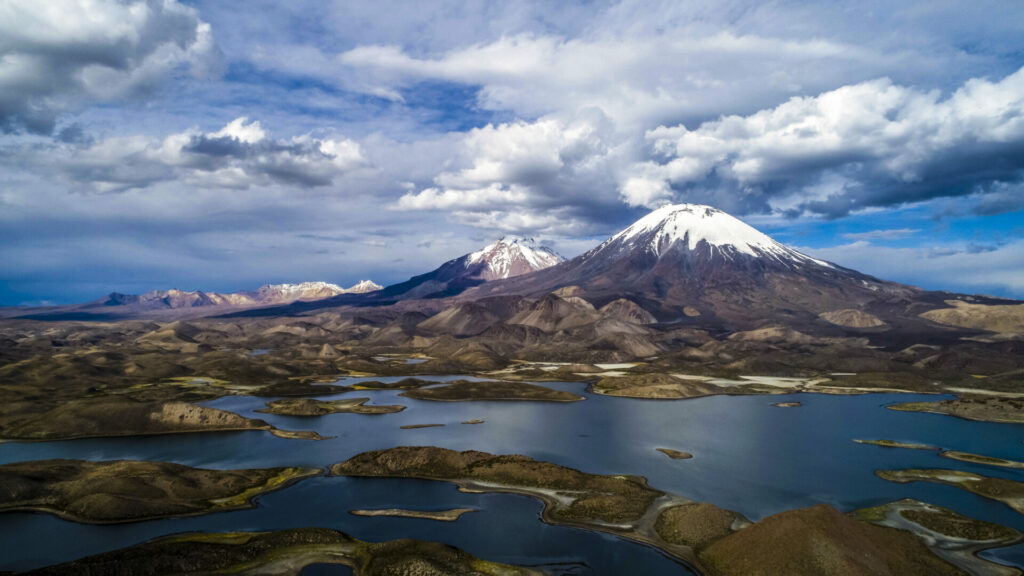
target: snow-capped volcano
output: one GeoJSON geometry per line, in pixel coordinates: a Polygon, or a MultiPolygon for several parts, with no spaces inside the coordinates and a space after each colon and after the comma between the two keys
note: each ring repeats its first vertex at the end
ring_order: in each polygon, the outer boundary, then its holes
{"type": "Polygon", "coordinates": [[[168,290],[155,290],[139,295],[112,293],[100,300],[79,306],[86,309],[101,307],[108,310],[112,307],[125,307],[135,310],[152,310],[212,307],[240,307],[245,308],[297,302],[322,300],[344,294],[361,294],[379,290],[381,286],[369,280],[363,280],[347,289],[336,284],[320,281],[262,285],[258,290],[223,293],[198,291],[168,290]]]}
{"type": "Polygon", "coordinates": [[[482,249],[465,256],[465,265],[467,269],[483,264],[486,266],[477,274],[481,279],[488,280],[504,279],[547,268],[562,262],[563,258],[551,249],[537,245],[533,239],[529,239],[517,237],[504,237],[482,249]]]}
{"type": "Polygon", "coordinates": [[[253,293],[240,293],[250,295],[259,303],[263,304],[292,302],[297,301],[320,300],[343,294],[360,294],[379,290],[383,287],[370,280],[360,280],[359,282],[347,289],[335,284],[321,281],[309,282],[304,282],[296,284],[284,284],[264,285],[253,293]]]}
{"type": "Polygon", "coordinates": [[[380,290],[384,287],[370,280],[360,280],[359,282],[345,290],[345,293],[356,294],[368,293],[380,290]]]}
{"type": "Polygon", "coordinates": [[[492,285],[483,285],[466,294],[467,299],[514,294],[537,297],[568,286],[597,307],[621,298],[638,304],[661,321],[675,321],[686,317],[690,323],[712,323],[717,326],[738,326],[755,325],[781,315],[816,321],[820,313],[850,308],[881,299],[900,299],[915,289],[881,280],[799,253],[723,211],[704,205],[680,204],[656,209],[593,249],[567,262],[492,285]]]}
{"type": "MultiPolygon", "coordinates": [[[[567,261],[550,251],[522,238],[504,238],[481,249],[449,261],[434,270],[367,295],[342,295],[326,300],[288,305],[288,312],[347,305],[391,305],[405,300],[410,308],[432,306],[412,301],[456,297],[461,304],[487,302],[504,310],[500,315],[492,309],[474,316],[473,307],[462,310],[474,317],[503,316],[522,301],[542,301],[554,292],[560,297],[578,298],[597,310],[609,305],[627,318],[642,318],[644,324],[669,323],[726,331],[772,324],[811,326],[835,324],[823,319],[840,312],[876,310],[883,316],[917,298],[921,290],[885,281],[802,254],[724,212],[708,206],[683,204],[662,207],[648,214],[588,252],[567,261]]],[[[463,313],[450,320],[465,333],[463,313]]],[[[545,310],[529,308],[543,317],[545,310]]]]}
{"type": "Polygon", "coordinates": [[[304,282],[296,284],[284,284],[264,285],[251,295],[259,302],[273,303],[328,298],[339,294],[346,293],[345,289],[336,284],[319,281],[314,282],[304,282]]]}
{"type": "Polygon", "coordinates": [[[515,237],[504,237],[476,251],[448,261],[433,271],[413,277],[404,282],[386,287],[373,296],[379,300],[389,301],[422,298],[437,298],[456,295],[469,288],[489,281],[507,279],[549,268],[565,260],[551,249],[539,245],[531,239],[515,237]]]}
{"type": "Polygon", "coordinates": [[[641,250],[659,256],[675,248],[695,251],[704,244],[712,258],[717,255],[728,258],[739,254],[804,264],[811,263],[831,268],[832,264],[812,258],[782,244],[740,220],[722,211],[709,206],[693,204],[666,205],[651,212],[592,251],[594,255],[607,251],[618,252],[630,252],[641,250]]]}

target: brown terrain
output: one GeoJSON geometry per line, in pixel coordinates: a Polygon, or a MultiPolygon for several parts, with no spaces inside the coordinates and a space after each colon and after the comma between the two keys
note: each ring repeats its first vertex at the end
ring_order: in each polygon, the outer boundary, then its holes
{"type": "Polygon", "coordinates": [[[921,482],[932,482],[956,487],[989,499],[1001,502],[1019,513],[1024,514],[1024,482],[1002,478],[990,477],[963,471],[939,469],[909,469],[905,470],[882,470],[876,471],[876,475],[883,479],[898,483],[921,482]]]}
{"type": "Polygon", "coordinates": [[[320,469],[284,468],[245,470],[209,470],[192,468],[176,464],[134,461],[93,462],[77,460],[44,460],[0,465],[0,511],[45,511],[73,521],[92,523],[130,522],[162,517],[191,515],[249,507],[254,497],[285,487],[303,478],[322,474],[320,469]]]}
{"type": "Polygon", "coordinates": [[[971,420],[1011,423],[1024,423],[1024,397],[1003,398],[992,396],[964,395],[957,399],[932,402],[916,402],[895,404],[887,407],[893,410],[912,412],[924,412],[948,415],[971,420]]]}
{"type": "MultiPolygon", "coordinates": [[[[596,394],[655,400],[679,400],[711,395],[804,393],[859,394],[875,392],[956,393],[959,399],[894,406],[897,410],[927,411],[973,419],[1019,423],[1024,391],[1023,303],[1004,299],[934,292],[885,281],[808,257],[767,239],[753,248],[666,236],[666,222],[621,233],[575,259],[505,277],[471,254],[450,261],[435,270],[381,290],[256,308],[180,293],[145,301],[119,295],[81,306],[0,312],[0,439],[41,441],[106,436],[260,430],[291,438],[316,438],[315,433],[293,432],[197,403],[233,394],[269,398],[268,413],[320,415],[340,411],[375,413],[398,410],[396,406],[368,406],[359,398],[327,402],[303,398],[368,389],[402,389],[407,397],[434,400],[580,400],[578,395],[535,384],[546,381],[585,381],[596,394]],[[497,381],[437,384],[414,375],[472,374],[497,381]],[[406,377],[397,383],[331,384],[344,377],[406,377]]],[[[335,475],[412,477],[451,481],[473,490],[520,492],[543,500],[545,520],[614,534],[653,545],[712,574],[959,574],[976,557],[935,556],[913,529],[854,518],[826,506],[784,512],[750,525],[733,513],[656,490],[639,477],[594,475],[521,456],[404,447],[361,454],[330,468],[335,475]]],[[[111,573],[119,567],[155,574],[189,571],[234,571],[268,565],[267,573],[294,573],[308,562],[333,561],[355,566],[359,574],[443,573],[520,574],[522,569],[489,564],[444,546],[408,541],[366,544],[334,531],[300,530],[260,534],[196,535],[165,539],[48,569],[52,573],[111,573]]],[[[104,477],[84,464],[64,466],[73,481],[30,470],[18,484],[21,501],[89,514],[89,491],[104,494],[87,479],[104,477]]],[[[111,483],[122,494],[155,482],[182,514],[217,486],[267,485],[259,471],[239,471],[220,482],[191,470],[155,464],[158,479],[111,483]],[[188,478],[198,489],[171,488],[175,477],[188,478]]],[[[949,470],[878,471],[888,480],[942,482],[1021,508],[1020,483],[949,470]]],[[[898,518],[950,530],[957,521],[927,516],[917,507],[898,518]]],[[[722,213],[706,207],[682,206],[673,208],[685,218],[723,218],[722,213]]],[[[117,496],[102,496],[99,509],[120,511],[117,496]]]]}
{"type": "Polygon", "coordinates": [[[908,512],[915,517],[910,526],[899,529],[885,525],[885,509],[862,511],[848,516],[825,504],[779,513],[752,524],[739,515],[707,503],[696,503],[649,487],[643,479],[629,476],[599,476],[517,455],[500,456],[474,451],[459,452],[435,447],[402,447],[363,453],[329,468],[334,475],[417,478],[455,482],[464,490],[479,492],[513,492],[532,496],[545,502],[543,520],[606,532],[654,545],[711,576],[770,575],[921,575],[964,575],[969,573],[954,563],[988,571],[993,565],[979,560],[973,553],[956,555],[941,547],[929,548],[934,543],[921,528],[940,527],[949,532],[955,529],[961,545],[972,544],[975,551],[1016,540],[1015,531],[957,516],[943,509],[922,505],[908,512]]]}
{"type": "Polygon", "coordinates": [[[399,405],[366,405],[370,398],[354,398],[331,401],[325,401],[303,398],[298,399],[286,399],[274,401],[267,403],[267,408],[258,410],[257,412],[294,416],[320,416],[339,413],[367,414],[374,415],[389,414],[403,411],[406,407],[399,405]]]}
{"type": "Polygon", "coordinates": [[[909,532],[859,522],[826,505],[818,505],[813,507],[779,513],[712,543],[700,552],[700,558],[712,576],[774,576],[782,574],[800,576],[961,576],[968,574],[931,553],[921,540],[909,532]]]}
{"type": "Polygon", "coordinates": [[[96,555],[26,573],[40,576],[142,574],[154,576],[189,574],[220,574],[257,573],[278,575],[298,574],[309,564],[338,564],[351,567],[358,576],[399,576],[459,574],[470,576],[541,576],[539,571],[485,561],[474,557],[461,550],[443,544],[406,539],[377,543],[364,542],[337,531],[319,528],[303,528],[273,532],[248,532],[193,534],[165,537],[128,548],[96,555]]]}
{"type": "Polygon", "coordinates": [[[401,393],[400,395],[421,400],[446,401],[522,400],[556,402],[571,402],[584,400],[584,397],[571,393],[536,385],[519,382],[463,381],[454,381],[438,386],[413,390],[401,393]]]}

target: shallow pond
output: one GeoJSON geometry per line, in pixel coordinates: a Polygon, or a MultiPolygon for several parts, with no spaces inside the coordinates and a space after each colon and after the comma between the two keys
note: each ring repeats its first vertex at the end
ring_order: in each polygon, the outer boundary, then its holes
{"type": "MultiPolygon", "coordinates": [[[[825,502],[846,510],[912,497],[1024,531],[1024,517],[1005,506],[952,487],[924,483],[896,484],[876,478],[873,470],[918,467],[959,469],[1024,481],[1024,472],[941,459],[935,452],[886,448],[853,443],[853,438],[902,440],[1024,461],[1024,426],[973,422],[939,415],[896,412],[883,408],[887,404],[938,397],[898,394],[835,396],[812,394],[724,397],[671,401],[612,398],[587,393],[579,382],[546,385],[586,395],[586,401],[570,403],[512,402],[429,402],[400,397],[398,391],[360,391],[320,398],[369,397],[374,404],[405,404],[406,411],[387,415],[336,414],[309,419],[254,413],[271,399],[226,397],[205,404],[263,419],[285,429],[312,429],[334,438],[322,441],[284,440],[260,431],[53,442],[0,444],[0,462],[55,458],[162,460],[209,468],[239,468],[293,465],[325,467],[364,451],[403,445],[427,445],[527,455],[594,473],[645,475],[652,486],[740,512],[753,520],[784,510],[825,502]],[[693,453],[693,460],[672,460],[655,450],[659,446],[693,453]],[[799,408],[771,407],[771,403],[800,400],[799,408]],[[402,430],[401,425],[446,424],[441,427],[402,430]],[[484,424],[464,425],[461,421],[483,419],[484,424]]],[[[196,530],[265,530],[306,526],[332,527],[369,541],[409,537],[446,542],[490,560],[545,567],[558,574],[688,573],[686,568],[649,547],[590,531],[545,525],[539,521],[540,502],[523,496],[462,494],[449,483],[410,480],[327,478],[313,478],[259,499],[257,509],[115,526],[80,526],[42,514],[0,514],[0,570],[30,568],[134,544],[160,535],[196,530]],[[432,508],[468,507],[481,509],[452,523],[416,519],[355,517],[347,513],[353,508],[432,508]]],[[[985,556],[1020,565],[1020,547],[989,551],[985,556]]],[[[437,381],[465,377],[423,377],[437,381]]],[[[343,379],[339,383],[357,383],[362,379],[343,379]]]]}

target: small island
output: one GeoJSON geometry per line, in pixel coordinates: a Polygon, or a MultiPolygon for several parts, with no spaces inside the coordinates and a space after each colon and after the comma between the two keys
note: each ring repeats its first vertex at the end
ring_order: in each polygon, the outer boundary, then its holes
{"type": "Polygon", "coordinates": [[[317,432],[312,430],[297,431],[280,429],[272,427],[267,431],[273,436],[285,439],[318,440],[323,440],[333,438],[333,436],[324,437],[317,432]]]}
{"type": "Polygon", "coordinates": [[[908,530],[881,526],[843,514],[828,504],[779,513],[752,524],[737,513],[653,489],[641,477],[621,475],[596,475],[518,455],[496,455],[475,451],[460,452],[436,447],[399,447],[359,454],[330,468],[331,475],[414,478],[449,481],[470,492],[508,492],[532,496],[543,502],[542,521],[600,531],[655,546],[695,567],[700,573],[721,576],[738,576],[778,574],[846,574],[862,576],[884,573],[906,576],[962,576],[967,560],[959,556],[942,557],[908,530]],[[874,568],[862,565],[864,556],[878,561],[874,568]]]}
{"type": "Polygon", "coordinates": [[[399,395],[421,400],[444,401],[517,401],[572,402],[586,399],[583,397],[572,393],[523,382],[493,381],[471,381],[459,380],[436,386],[411,390],[399,395]]]}
{"type": "Polygon", "coordinates": [[[739,388],[727,388],[706,382],[704,379],[684,379],[668,374],[637,374],[602,378],[591,386],[591,391],[598,394],[621,397],[656,399],[681,399],[728,394],[757,393],[747,392],[739,388]]]}
{"type": "Polygon", "coordinates": [[[639,519],[653,502],[665,493],[649,487],[643,479],[630,476],[598,476],[518,455],[500,456],[474,451],[459,452],[436,447],[400,447],[364,453],[329,468],[332,475],[383,477],[402,477],[447,480],[457,480],[475,489],[526,493],[542,499],[548,505],[544,515],[552,519],[575,521],[585,524],[621,524],[639,519]]]}
{"type": "Polygon", "coordinates": [[[933,451],[940,449],[938,447],[926,444],[904,442],[885,439],[872,440],[858,439],[854,439],[853,442],[861,444],[873,445],[890,448],[896,448],[933,451]]]}
{"type": "Polygon", "coordinates": [[[412,429],[430,428],[437,427],[444,427],[446,424],[438,423],[429,423],[425,424],[419,424],[403,425],[399,428],[405,430],[412,429]]]}
{"type": "Polygon", "coordinates": [[[318,396],[343,393],[351,391],[351,387],[324,382],[293,380],[289,380],[265,386],[251,393],[251,395],[259,397],[305,396],[318,396]]]}
{"type": "Polygon", "coordinates": [[[693,458],[692,454],[687,452],[666,448],[656,448],[657,451],[662,453],[674,460],[689,459],[693,458]]]}
{"type": "Polygon", "coordinates": [[[59,406],[39,412],[26,412],[8,416],[0,434],[6,439],[32,441],[210,432],[258,430],[267,431],[282,438],[321,439],[315,432],[280,430],[262,420],[247,418],[232,412],[181,401],[157,402],[139,401],[117,396],[102,396],[70,400],[59,406]]]}
{"type": "Polygon", "coordinates": [[[477,509],[469,508],[459,508],[437,511],[426,511],[390,508],[392,509],[387,509],[351,510],[350,514],[367,517],[397,517],[419,519],[424,519],[448,522],[453,522],[457,520],[465,514],[478,511],[477,509]]]}
{"type": "Polygon", "coordinates": [[[404,410],[406,406],[398,405],[367,405],[371,398],[353,398],[341,400],[326,401],[311,399],[287,399],[274,401],[267,403],[267,407],[256,412],[280,415],[309,417],[340,413],[347,413],[377,415],[397,413],[404,410]]]}
{"type": "Polygon", "coordinates": [[[801,407],[803,403],[794,401],[795,402],[782,402],[772,403],[771,406],[783,408],[792,408],[801,407]]]}
{"type": "Polygon", "coordinates": [[[1024,398],[1006,398],[995,396],[963,396],[956,399],[933,402],[914,402],[904,403],[887,406],[891,410],[914,412],[922,412],[948,415],[970,420],[1007,423],[1024,423],[1024,398]]]}
{"type": "Polygon", "coordinates": [[[968,472],[956,470],[932,469],[908,469],[906,470],[876,470],[875,475],[883,479],[899,483],[906,483],[919,481],[938,483],[960,488],[986,498],[1001,502],[1019,513],[1024,514],[1024,483],[1008,479],[988,477],[968,472]]]}
{"type": "Polygon", "coordinates": [[[940,456],[956,460],[973,463],[1007,468],[1020,469],[1024,469],[1024,462],[1016,461],[1000,458],[958,451],[948,450],[940,453],[940,456]]]}
{"type": "Polygon", "coordinates": [[[385,382],[373,380],[356,383],[351,386],[353,390],[405,390],[412,389],[439,384],[441,382],[421,379],[413,377],[409,377],[395,382],[385,382]]]}
{"type": "Polygon", "coordinates": [[[42,511],[76,522],[100,524],[137,521],[165,517],[192,515],[250,507],[254,497],[288,486],[301,479],[321,474],[322,470],[314,468],[282,468],[235,470],[207,470],[169,463],[134,461],[120,461],[45,460],[0,465],[0,511],[42,511]]]}

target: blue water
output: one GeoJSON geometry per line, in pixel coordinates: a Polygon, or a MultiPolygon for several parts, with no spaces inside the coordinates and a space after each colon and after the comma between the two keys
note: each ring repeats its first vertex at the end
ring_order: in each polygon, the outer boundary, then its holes
{"type": "MultiPolygon", "coordinates": [[[[611,398],[585,393],[582,383],[545,384],[585,395],[587,400],[574,403],[504,402],[429,402],[400,397],[398,391],[360,391],[321,398],[368,396],[373,404],[403,404],[407,410],[391,415],[336,414],[312,419],[255,413],[268,399],[229,397],[206,403],[290,429],[312,429],[334,438],[322,441],[284,440],[262,432],[248,432],[0,444],[0,463],[45,458],[138,459],[169,461],[215,469],[295,465],[325,467],[364,451],[403,445],[429,445],[503,453],[518,453],[595,473],[645,475],[654,487],[740,512],[753,521],[784,510],[825,502],[846,510],[912,497],[1024,531],[1024,517],[1003,505],[952,487],[924,483],[896,484],[875,478],[873,470],[915,467],[959,469],[1024,481],[1021,471],[957,462],[929,452],[855,444],[853,438],[911,441],[1016,460],[1024,460],[1024,426],[974,422],[938,415],[896,412],[883,408],[888,403],[937,399],[933,396],[878,394],[858,396],[813,395],[719,397],[674,401],[611,398]],[[674,461],[653,450],[660,446],[694,453],[693,460],[674,461]],[[440,423],[445,427],[402,430],[401,425],[440,423]],[[776,408],[772,402],[801,401],[801,408],[776,408]],[[460,425],[469,418],[486,420],[480,425],[460,425]]],[[[85,526],[38,514],[0,514],[0,570],[30,568],[130,545],[161,535],[197,530],[264,530],[308,526],[332,527],[370,541],[409,537],[446,542],[490,560],[543,567],[567,574],[689,573],[686,568],[649,547],[590,531],[545,525],[539,521],[540,502],[522,496],[461,494],[449,483],[386,479],[321,478],[310,479],[259,499],[257,509],[114,526],[85,526]],[[349,509],[383,507],[430,509],[465,507],[481,509],[452,523],[411,519],[354,517],[349,509]]],[[[1017,546],[985,554],[1007,563],[1021,565],[1021,551],[1017,546]]]]}
{"type": "Polygon", "coordinates": [[[350,576],[354,573],[352,569],[342,565],[334,564],[329,564],[317,563],[306,566],[301,572],[301,576],[350,576]]]}

